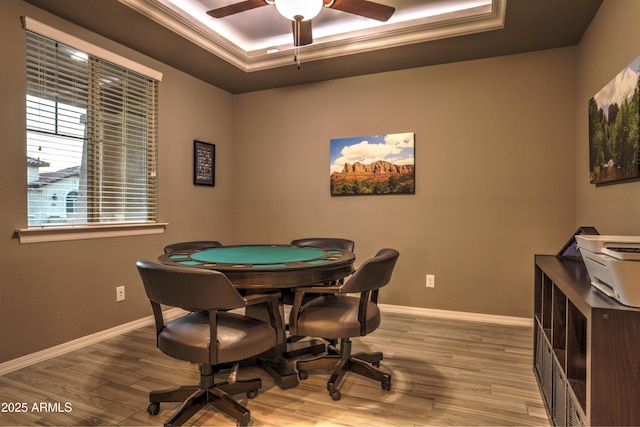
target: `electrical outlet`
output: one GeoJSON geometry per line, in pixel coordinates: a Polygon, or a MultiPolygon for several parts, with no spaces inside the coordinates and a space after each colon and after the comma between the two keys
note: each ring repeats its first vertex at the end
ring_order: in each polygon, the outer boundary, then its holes
{"type": "Polygon", "coordinates": [[[434,288],[435,286],[435,275],[426,274],[426,287],[429,288],[434,288]]]}
{"type": "Polygon", "coordinates": [[[125,299],[125,286],[119,286],[117,287],[116,288],[116,300],[117,302],[124,301],[125,299]]]}

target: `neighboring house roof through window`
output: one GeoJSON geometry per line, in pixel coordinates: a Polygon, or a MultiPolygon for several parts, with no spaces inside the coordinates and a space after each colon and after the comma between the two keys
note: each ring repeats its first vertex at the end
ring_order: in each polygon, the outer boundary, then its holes
{"type": "Polygon", "coordinates": [[[32,157],[27,156],[27,166],[40,167],[49,167],[50,165],[49,163],[32,157]]]}
{"type": "Polygon", "coordinates": [[[61,180],[67,178],[74,176],[79,176],[80,170],[80,166],[75,166],[52,172],[44,172],[40,174],[38,181],[30,182],[28,184],[28,188],[39,188],[45,185],[51,184],[61,180]]]}

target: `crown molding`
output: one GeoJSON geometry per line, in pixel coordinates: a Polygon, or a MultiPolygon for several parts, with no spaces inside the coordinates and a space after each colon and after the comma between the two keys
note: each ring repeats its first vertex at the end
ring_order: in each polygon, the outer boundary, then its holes
{"type": "MultiPolygon", "coordinates": [[[[298,49],[305,62],[374,51],[377,50],[500,29],[504,27],[507,0],[493,0],[490,5],[476,7],[460,11],[377,27],[345,34],[320,38],[312,44],[298,49]]],[[[190,19],[178,10],[167,6],[158,0],[118,0],[118,1],[170,30],[198,46],[224,60],[247,73],[282,67],[291,65],[292,56],[296,50],[291,44],[253,51],[246,51],[194,19],[190,19]]]]}

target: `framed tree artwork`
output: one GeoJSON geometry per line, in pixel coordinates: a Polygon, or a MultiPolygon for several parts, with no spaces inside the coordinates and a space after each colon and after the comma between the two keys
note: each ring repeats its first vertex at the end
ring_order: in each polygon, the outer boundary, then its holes
{"type": "Polygon", "coordinates": [[[639,78],[640,66],[640,56],[628,65],[612,80],[588,101],[589,143],[590,183],[601,184],[638,179],[640,175],[639,161],[640,147],[640,125],[639,121],[640,109],[640,82],[639,78]]]}

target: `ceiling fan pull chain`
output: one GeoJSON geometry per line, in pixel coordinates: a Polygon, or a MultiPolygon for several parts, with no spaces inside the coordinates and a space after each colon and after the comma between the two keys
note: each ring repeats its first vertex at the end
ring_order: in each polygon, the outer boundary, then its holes
{"type": "Polygon", "coordinates": [[[294,56],[294,61],[297,65],[298,70],[301,69],[301,63],[299,53],[299,48],[296,47],[295,49],[294,56]]]}

